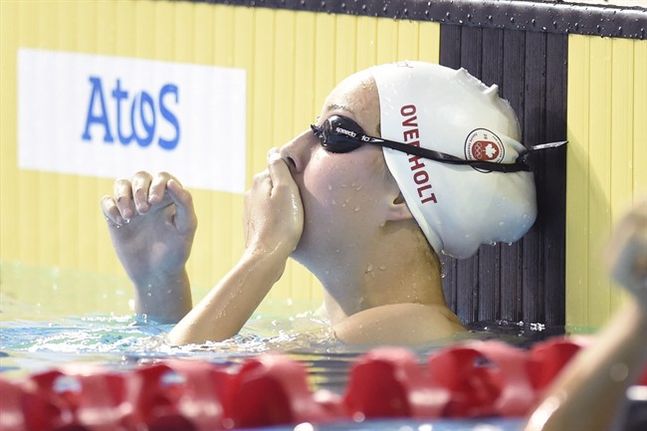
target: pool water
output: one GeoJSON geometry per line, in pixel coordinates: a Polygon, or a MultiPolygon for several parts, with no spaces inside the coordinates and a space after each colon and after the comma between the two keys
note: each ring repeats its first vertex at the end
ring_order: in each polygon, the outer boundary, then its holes
{"type": "MultiPolygon", "coordinates": [[[[311,304],[264,303],[237,336],[225,341],[178,347],[167,343],[166,334],[171,326],[139,321],[126,309],[115,304],[126,302],[130,288],[127,281],[58,271],[38,271],[18,265],[9,265],[1,264],[0,317],[0,377],[16,379],[41,371],[71,363],[98,364],[109,369],[126,370],[162,359],[173,358],[202,359],[214,364],[233,365],[242,363],[246,358],[271,351],[283,352],[306,366],[312,387],[342,393],[347,384],[349,368],[357,357],[369,350],[360,346],[348,346],[335,341],[327,322],[313,312],[303,310],[312,309],[311,304]],[[82,314],[88,310],[100,314],[82,314]]],[[[400,420],[352,422],[318,426],[314,429],[347,430],[430,430],[434,430],[508,431],[521,429],[522,420],[516,419],[494,419],[469,421],[461,420],[416,421],[407,419],[400,420]]],[[[476,331],[468,334],[469,338],[499,338],[516,345],[528,345],[549,335],[563,333],[565,328],[545,328],[540,325],[517,322],[487,322],[479,324],[476,331]]],[[[451,339],[423,346],[415,351],[422,362],[434,351],[456,341],[451,339]]],[[[271,430],[293,429],[295,427],[275,427],[271,430]]],[[[304,425],[296,431],[313,429],[304,425]]]]}
{"type": "MultiPolygon", "coordinates": [[[[289,319],[268,315],[256,314],[236,337],[220,342],[210,342],[198,345],[172,346],[165,339],[170,326],[142,322],[131,316],[94,315],[53,319],[49,321],[19,320],[0,322],[0,375],[11,379],[70,363],[98,364],[111,369],[126,370],[161,359],[174,358],[202,359],[214,364],[225,365],[239,364],[248,357],[271,351],[281,351],[306,366],[313,388],[342,393],[347,383],[349,369],[355,358],[368,350],[361,347],[344,345],[334,340],[327,323],[311,313],[302,313],[289,319]]],[[[508,431],[520,429],[522,421],[518,419],[494,419],[488,420],[460,420],[416,421],[407,419],[340,423],[308,428],[303,425],[297,431],[310,429],[351,430],[431,430],[435,430],[508,431]]],[[[499,335],[516,344],[527,343],[532,336],[523,335],[525,326],[517,324],[503,324],[499,322],[499,335]]],[[[422,363],[430,352],[457,340],[452,339],[425,346],[417,350],[422,363]]],[[[492,333],[472,333],[471,337],[490,338],[492,333]]],[[[295,429],[291,426],[267,428],[273,430],[295,429]]]]}

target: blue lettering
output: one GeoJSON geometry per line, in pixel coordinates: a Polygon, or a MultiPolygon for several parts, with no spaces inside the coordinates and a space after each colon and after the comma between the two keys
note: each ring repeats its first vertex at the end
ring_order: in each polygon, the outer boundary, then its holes
{"type": "Polygon", "coordinates": [[[173,150],[178,144],[180,137],[180,126],[177,117],[165,106],[164,97],[168,94],[173,94],[175,97],[175,103],[179,103],[179,98],[178,87],[173,84],[166,84],[161,88],[159,96],[160,110],[162,117],[168,121],[172,125],[175,130],[175,138],[168,140],[160,136],[159,141],[159,146],[166,150],[173,150]]]}
{"type": "Polygon", "coordinates": [[[130,118],[133,129],[133,133],[138,144],[142,147],[146,147],[152,143],[154,136],[156,123],[155,106],[153,99],[148,93],[144,91],[134,99],[131,108],[130,118]],[[145,132],[145,136],[139,136],[135,126],[135,110],[138,104],[139,106],[139,117],[145,132]],[[145,113],[146,109],[147,105],[152,118],[150,122],[147,121],[145,113]]]}
{"type": "Polygon", "coordinates": [[[122,131],[122,125],[121,116],[122,118],[121,101],[123,100],[127,100],[128,96],[128,92],[121,89],[120,79],[117,79],[115,87],[112,92],[112,96],[115,100],[116,108],[117,134],[120,142],[125,145],[129,144],[133,138],[134,133],[134,129],[128,137],[122,131]]]}
{"type": "Polygon", "coordinates": [[[115,85],[110,94],[112,98],[108,99],[108,103],[114,103],[114,107],[110,106],[110,113],[114,113],[116,118],[116,124],[111,125],[107,107],[101,77],[90,76],[89,80],[92,85],[82,139],[86,141],[92,141],[90,130],[93,126],[102,126],[104,131],[103,141],[107,143],[114,143],[113,132],[116,128],[117,140],[124,145],[129,145],[134,138],[140,147],[149,147],[156,139],[159,147],[168,151],[175,149],[179,143],[181,132],[177,111],[171,109],[174,104],[176,109],[179,101],[179,89],[177,85],[170,83],[163,85],[159,92],[157,101],[147,91],[129,92],[122,84],[121,79],[116,79],[115,85]],[[158,114],[167,122],[172,130],[168,132],[168,136],[161,136],[167,131],[157,132],[158,120],[158,114]],[[129,101],[129,94],[133,94],[133,100],[129,101]],[[130,115],[128,116],[128,108],[130,104],[130,115]]]}
{"type": "Polygon", "coordinates": [[[115,142],[110,130],[110,126],[106,108],[101,79],[97,77],[91,76],[89,79],[92,86],[92,91],[86,117],[84,132],[82,135],[82,139],[86,141],[91,141],[90,126],[94,124],[101,125],[104,127],[104,142],[109,143],[115,142]],[[94,109],[95,101],[98,96],[100,113],[97,115],[94,114],[94,109]]]}

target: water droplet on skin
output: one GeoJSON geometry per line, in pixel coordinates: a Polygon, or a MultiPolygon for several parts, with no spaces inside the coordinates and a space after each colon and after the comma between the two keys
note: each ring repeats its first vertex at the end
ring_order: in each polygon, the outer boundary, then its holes
{"type": "Polygon", "coordinates": [[[336,249],[335,252],[336,253],[340,253],[340,249],[336,249]]]}
{"type": "Polygon", "coordinates": [[[150,297],[152,297],[152,292],[147,292],[147,296],[150,297]]]}
{"type": "Polygon", "coordinates": [[[372,271],[373,271],[373,267],[370,263],[367,267],[365,272],[368,273],[372,271]]]}
{"type": "Polygon", "coordinates": [[[359,212],[360,210],[360,208],[359,207],[355,207],[354,210],[354,212],[359,212]]]}
{"type": "Polygon", "coordinates": [[[336,201],[333,199],[331,202],[332,205],[336,205],[336,201]]]}
{"type": "Polygon", "coordinates": [[[362,189],[362,185],[360,185],[354,189],[357,191],[360,191],[362,189]]]}
{"type": "Polygon", "coordinates": [[[328,185],[328,190],[331,191],[332,191],[333,187],[332,189],[332,185],[328,185]]]}
{"type": "Polygon", "coordinates": [[[346,207],[346,203],[344,203],[343,202],[342,207],[346,207]]]}
{"type": "Polygon", "coordinates": [[[380,266],[377,268],[381,271],[385,271],[386,270],[386,266],[380,266]]]}

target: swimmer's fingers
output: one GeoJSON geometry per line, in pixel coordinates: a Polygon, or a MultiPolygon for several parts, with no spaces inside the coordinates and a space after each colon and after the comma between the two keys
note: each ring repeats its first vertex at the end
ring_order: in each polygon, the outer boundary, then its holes
{"type": "Polygon", "coordinates": [[[171,199],[175,205],[174,224],[179,233],[185,234],[194,232],[197,226],[197,220],[194,209],[192,195],[185,189],[184,189],[178,181],[173,178],[167,182],[167,190],[171,199]]]}
{"type": "Polygon", "coordinates": [[[249,202],[251,198],[252,200],[254,195],[259,194],[263,197],[269,197],[273,186],[273,181],[271,177],[270,173],[267,169],[259,173],[254,176],[252,188],[249,193],[249,198],[246,200],[249,202]]]}
{"type": "Polygon", "coordinates": [[[148,172],[140,171],[133,176],[131,180],[132,186],[132,190],[135,207],[139,214],[144,214],[150,209],[150,205],[148,201],[149,197],[149,189],[151,185],[152,177],[148,172]]]}
{"type": "Polygon", "coordinates": [[[619,224],[615,231],[609,246],[607,255],[612,275],[616,280],[646,302],[647,300],[647,206],[644,201],[642,204],[634,208],[619,224]]]}
{"type": "Polygon", "coordinates": [[[179,183],[179,181],[170,174],[166,172],[159,172],[152,178],[148,194],[148,204],[153,205],[163,203],[167,186],[169,180],[173,179],[179,183]]]}
{"type": "Polygon", "coordinates": [[[119,227],[124,223],[124,219],[122,218],[116,203],[114,199],[110,196],[106,195],[101,198],[101,208],[105,218],[109,225],[113,227],[119,227]]]}
{"type": "Polygon", "coordinates": [[[125,220],[129,220],[135,216],[135,208],[132,196],[132,186],[129,180],[125,179],[119,179],[115,181],[113,191],[113,197],[116,202],[117,207],[121,216],[125,220]]]}
{"type": "Polygon", "coordinates": [[[285,161],[278,156],[278,153],[274,153],[269,155],[269,163],[268,167],[272,183],[272,195],[284,191],[294,194],[298,194],[299,192],[298,188],[285,161]]]}

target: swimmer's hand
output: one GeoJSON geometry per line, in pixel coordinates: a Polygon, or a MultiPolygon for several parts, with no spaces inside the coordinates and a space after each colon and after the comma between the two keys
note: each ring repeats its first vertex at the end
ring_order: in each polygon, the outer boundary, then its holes
{"type": "Polygon", "coordinates": [[[284,271],[287,259],[299,242],[303,227],[303,209],[298,187],[294,181],[285,162],[274,151],[268,159],[268,169],[255,176],[252,187],[246,194],[244,222],[246,245],[245,253],[234,266],[218,283],[173,329],[168,336],[170,342],[174,344],[203,343],[208,340],[217,341],[226,339],[236,334],[250,317],[284,271]]]}
{"type": "Polygon", "coordinates": [[[157,321],[168,322],[176,322],[191,309],[191,299],[188,277],[185,270],[185,264],[189,256],[197,224],[191,195],[177,180],[167,173],[160,173],[154,176],[146,172],[139,172],[130,179],[120,179],[115,182],[113,196],[104,196],[101,202],[101,206],[108,225],[113,244],[120,260],[136,288],[136,311],[157,321]]]}
{"type": "Polygon", "coordinates": [[[294,181],[286,162],[279,157],[277,150],[271,150],[268,156],[268,168],[255,176],[252,187],[247,193],[245,199],[244,227],[246,251],[255,254],[274,254],[287,258],[295,249],[300,239],[303,230],[304,212],[298,186],[294,181]]]}
{"type": "Polygon", "coordinates": [[[647,198],[633,208],[621,221],[618,225],[609,244],[608,259],[612,276],[639,300],[643,307],[647,308],[647,198]]]}

